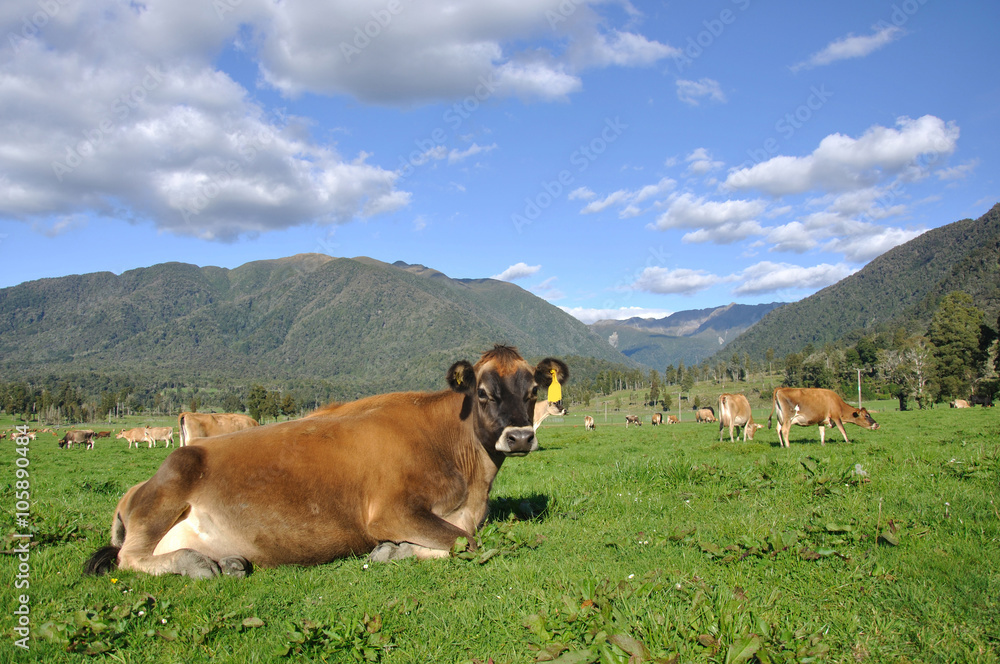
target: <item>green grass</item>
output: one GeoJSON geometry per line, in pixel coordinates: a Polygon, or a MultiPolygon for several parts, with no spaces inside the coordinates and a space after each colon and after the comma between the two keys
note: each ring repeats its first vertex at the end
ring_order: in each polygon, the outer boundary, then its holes
{"type": "MultiPolygon", "coordinates": [[[[364,559],[348,559],[313,568],[260,569],[247,579],[192,580],[122,572],[99,578],[81,577],[83,560],[107,541],[111,515],[121,492],[152,474],[168,450],[126,450],[124,441],[99,441],[94,451],[57,449],[54,436],[40,435],[30,446],[31,519],[30,590],[15,589],[17,556],[0,555],[4,592],[0,661],[77,661],[88,658],[111,662],[286,661],[477,662],[620,662],[665,661],[996,662],[1000,657],[1000,418],[993,409],[894,412],[888,402],[875,406],[880,432],[848,426],[849,446],[834,430],[821,448],[816,427],[792,427],[790,450],[779,449],[774,430],[761,429],[753,443],[720,443],[715,423],[651,427],[643,409],[644,427],[624,429],[624,413],[597,417],[597,431],[582,430],[583,410],[541,425],[539,452],[506,462],[496,481],[480,551],[448,560],[366,565],[364,559]],[[31,651],[13,647],[15,598],[30,594],[31,651]]],[[[15,504],[14,445],[0,441],[0,504],[11,515],[15,504]]]]}

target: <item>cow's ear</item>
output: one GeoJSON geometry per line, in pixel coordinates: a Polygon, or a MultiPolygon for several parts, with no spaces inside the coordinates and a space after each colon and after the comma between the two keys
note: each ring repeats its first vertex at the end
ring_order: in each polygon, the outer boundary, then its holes
{"type": "Polygon", "coordinates": [[[473,366],[468,361],[462,360],[452,365],[448,371],[447,376],[447,381],[452,390],[461,393],[474,394],[475,390],[476,382],[475,372],[473,366]]]}
{"type": "Polygon", "coordinates": [[[537,365],[534,375],[535,381],[539,386],[547,387],[551,384],[552,376],[551,371],[556,370],[556,378],[560,384],[565,384],[569,377],[569,373],[567,365],[560,360],[552,358],[546,358],[537,365]]]}

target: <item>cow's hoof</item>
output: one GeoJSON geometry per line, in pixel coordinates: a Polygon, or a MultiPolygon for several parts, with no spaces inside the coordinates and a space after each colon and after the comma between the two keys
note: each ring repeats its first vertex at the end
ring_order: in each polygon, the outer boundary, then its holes
{"type": "Polygon", "coordinates": [[[376,562],[387,562],[407,558],[414,555],[413,546],[405,542],[398,544],[391,542],[383,542],[374,549],[369,556],[369,560],[376,562]]]}
{"type": "Polygon", "coordinates": [[[221,559],[219,562],[222,574],[239,578],[243,578],[249,575],[252,571],[253,567],[251,561],[239,556],[232,556],[221,559]]]}
{"type": "Polygon", "coordinates": [[[178,573],[189,577],[193,579],[203,579],[212,578],[219,575],[221,570],[218,564],[210,558],[196,551],[189,549],[177,551],[178,554],[175,563],[178,573]]]}

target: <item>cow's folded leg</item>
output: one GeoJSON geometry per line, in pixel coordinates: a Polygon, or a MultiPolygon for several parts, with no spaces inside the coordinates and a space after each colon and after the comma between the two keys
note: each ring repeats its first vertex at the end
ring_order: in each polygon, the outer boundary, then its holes
{"type": "Polygon", "coordinates": [[[118,564],[120,569],[131,569],[157,575],[173,573],[187,576],[193,579],[203,579],[218,576],[222,571],[218,563],[207,556],[192,549],[180,549],[169,553],[157,555],[140,556],[127,553],[124,549],[119,553],[118,564]]]}

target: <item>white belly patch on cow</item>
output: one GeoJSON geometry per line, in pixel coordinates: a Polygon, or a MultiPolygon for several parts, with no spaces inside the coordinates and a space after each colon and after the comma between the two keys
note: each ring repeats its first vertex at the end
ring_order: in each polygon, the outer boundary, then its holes
{"type": "Polygon", "coordinates": [[[191,509],[186,518],[176,523],[160,540],[153,551],[154,555],[169,553],[180,549],[189,548],[195,549],[211,556],[212,543],[217,540],[218,532],[209,516],[200,514],[197,510],[191,509]]]}

